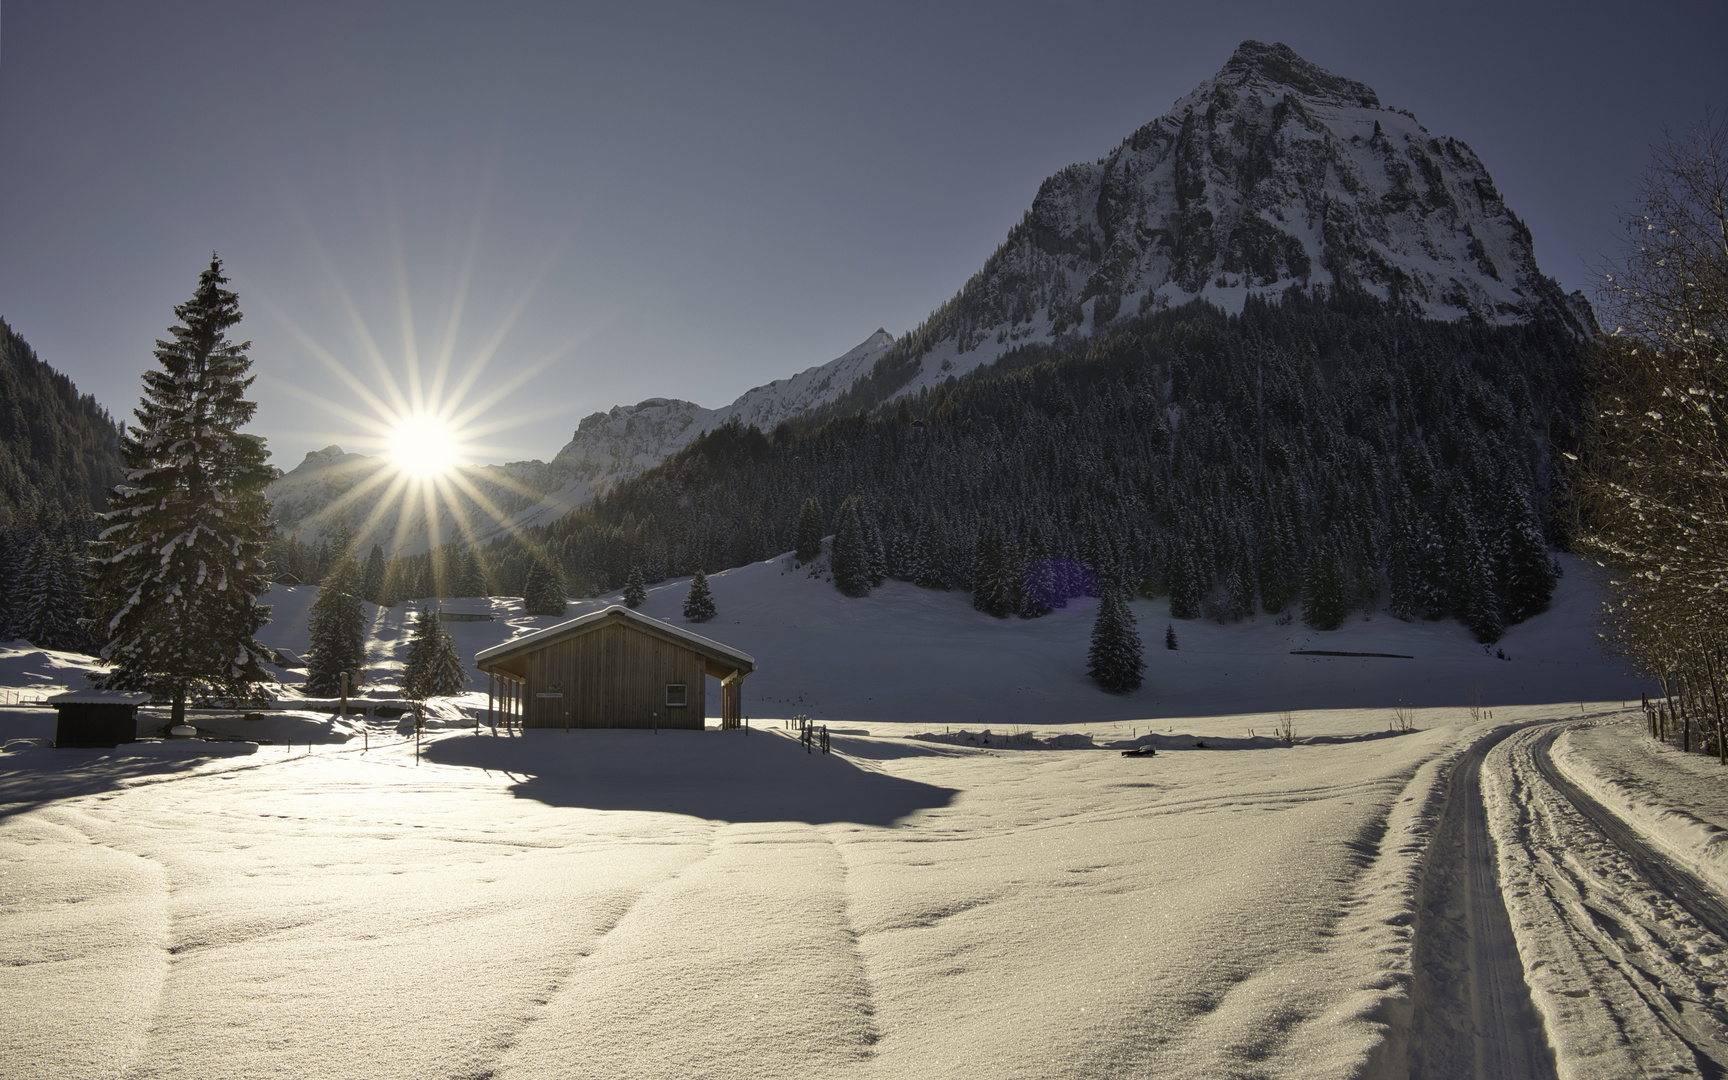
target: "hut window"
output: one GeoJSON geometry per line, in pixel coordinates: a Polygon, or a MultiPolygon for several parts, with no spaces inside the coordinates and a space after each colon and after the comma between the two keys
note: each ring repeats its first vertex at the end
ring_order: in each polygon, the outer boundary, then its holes
{"type": "Polygon", "coordinates": [[[671,707],[683,707],[688,705],[687,684],[666,684],[666,706],[671,707]]]}

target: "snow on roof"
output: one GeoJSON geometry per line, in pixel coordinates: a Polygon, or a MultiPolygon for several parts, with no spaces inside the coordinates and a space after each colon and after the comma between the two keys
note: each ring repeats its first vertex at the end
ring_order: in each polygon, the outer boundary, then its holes
{"type": "Polygon", "coordinates": [[[643,629],[681,639],[699,651],[737,664],[748,672],[755,669],[755,659],[748,654],[670,623],[642,614],[622,605],[614,604],[602,609],[483,650],[476,654],[475,663],[479,666],[543,647],[557,639],[582,633],[605,621],[620,620],[635,624],[643,629]]]}
{"type": "Polygon", "coordinates": [[[66,692],[52,696],[46,699],[49,704],[95,704],[140,705],[147,703],[151,698],[152,694],[140,692],[110,691],[87,689],[66,692]]]}

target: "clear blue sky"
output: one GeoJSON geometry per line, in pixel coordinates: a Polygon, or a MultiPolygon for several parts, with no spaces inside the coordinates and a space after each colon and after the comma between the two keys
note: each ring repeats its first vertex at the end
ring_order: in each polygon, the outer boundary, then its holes
{"type": "Polygon", "coordinates": [[[1616,221],[1665,126],[1682,131],[1728,103],[1728,5],[1718,3],[1572,4],[1061,3],[1039,4],[89,3],[13,0],[0,8],[0,316],[119,417],[130,413],[152,350],[213,248],[223,256],[246,313],[261,406],[255,425],[284,469],[330,441],[354,446],[382,423],[315,354],[321,349],[374,391],[386,381],[368,358],[368,339],[399,386],[412,353],[429,372],[443,352],[460,374],[491,346],[492,358],[463,400],[543,367],[487,409],[484,460],[553,456],[585,413],[657,395],[721,405],[748,388],[838,356],[880,326],[901,334],[953,294],[1019,219],[1043,178],[1070,162],[1096,158],[1217,70],[1244,37],[1281,42],[1473,147],[1533,233],[1541,266],[1569,289],[1593,289],[1588,265],[1617,247],[1616,221]]]}

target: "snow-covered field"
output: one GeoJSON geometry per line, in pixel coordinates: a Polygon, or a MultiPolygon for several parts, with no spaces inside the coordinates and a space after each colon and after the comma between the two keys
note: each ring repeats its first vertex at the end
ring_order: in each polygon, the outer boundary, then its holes
{"type": "MultiPolygon", "coordinates": [[[[542,731],[512,738],[442,726],[417,753],[392,721],[372,720],[365,752],[356,725],[302,710],[258,721],[271,743],[148,742],[111,752],[50,749],[51,713],[0,707],[0,1075],[10,1076],[379,1077],[1200,1077],[1401,1075],[1409,1036],[1412,934],[1424,901],[1423,860],[1453,765],[1470,741],[1509,721],[1600,722],[1642,689],[1594,650],[1588,575],[1571,563],[1554,610],[1507,635],[1508,662],[1483,653],[1456,625],[1363,620],[1328,635],[1266,619],[1233,627],[1179,622],[1180,650],[1164,650],[1162,604],[1134,605],[1148,647],[1148,687],[1122,700],[1098,693],[1083,677],[1090,604],[1030,622],[1000,622],[972,613],[965,597],[891,586],[856,602],[776,560],[710,578],[721,614],[701,632],[754,653],[761,669],[745,683],[748,732],[542,731]],[[1156,742],[1157,757],[1123,757],[1113,749],[1019,749],[999,738],[1019,728],[1056,744],[1156,742]],[[797,712],[831,723],[835,755],[808,754],[778,725],[797,712]],[[990,727],[991,746],[904,736],[990,727]],[[1410,654],[1410,660],[1292,656],[1300,648],[1410,654]],[[1388,731],[1398,702],[1414,707],[1415,732],[1388,731]],[[1267,738],[1288,709],[1296,744],[1267,738]]],[[[1612,970],[1586,964],[1535,987],[1567,1075],[1685,1074],[1684,1047],[1652,1006],[1644,1039],[1612,970]]],[[[1589,763],[1651,807],[1674,775],[1706,788],[1713,762],[1638,771],[1640,725],[1581,728],[1556,755],[1569,774],[1589,763]]],[[[20,689],[78,685],[78,661],[17,648],[0,653],[0,681],[20,689]]],[[[1501,823],[1539,799],[1514,790],[1529,742],[1514,735],[1482,764],[1501,823]]],[[[270,644],[299,651],[312,589],[275,590],[270,644]]],[[[1574,940],[1559,915],[1513,912],[1525,963],[1574,940]]],[[[464,654],[542,624],[495,600],[498,622],[451,624],[464,654]]],[[[1677,933],[1684,958],[1669,967],[1702,986],[1723,946],[1706,932],[1677,933]]],[[[402,642],[400,611],[375,619],[378,681],[385,685],[402,642]]],[[[670,618],[683,598],[681,581],[652,590],[645,612],[670,618]]],[[[1511,874],[1530,837],[1503,830],[1499,862],[1511,874]]],[[[1539,848],[1527,893],[1552,880],[1539,848]]],[[[1704,826],[1728,821],[1720,799],[1704,826]]],[[[1577,825],[1562,842],[1585,851],[1577,825]]]]}

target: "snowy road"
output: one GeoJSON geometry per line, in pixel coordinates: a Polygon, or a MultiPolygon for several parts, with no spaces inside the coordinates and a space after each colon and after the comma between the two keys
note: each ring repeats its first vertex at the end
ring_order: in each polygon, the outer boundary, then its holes
{"type": "Polygon", "coordinates": [[[1549,749],[1562,730],[1550,725],[1516,732],[1488,753],[1483,765],[1484,791],[1508,908],[1533,997],[1568,1075],[1587,1077],[1662,1076],[1722,1076],[1728,1059],[1728,996],[1725,992],[1724,950],[1719,899],[1573,783],[1553,763],[1549,749]]]}
{"type": "Polygon", "coordinates": [[[1488,752],[1518,730],[1508,726],[1474,743],[1453,766],[1445,802],[1426,863],[1413,954],[1413,1025],[1409,1066],[1412,1080],[1540,1080],[1556,1076],[1555,1060],[1530,997],[1501,889],[1480,781],[1481,764],[1488,752]]]}

